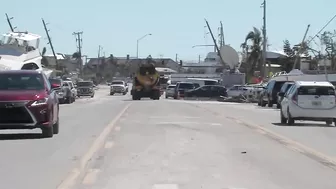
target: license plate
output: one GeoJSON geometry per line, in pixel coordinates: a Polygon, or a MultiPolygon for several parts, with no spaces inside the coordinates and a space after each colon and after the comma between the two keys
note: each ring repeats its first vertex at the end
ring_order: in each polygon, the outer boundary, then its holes
{"type": "Polygon", "coordinates": [[[321,101],[313,101],[312,104],[314,106],[321,106],[322,105],[321,101]]]}

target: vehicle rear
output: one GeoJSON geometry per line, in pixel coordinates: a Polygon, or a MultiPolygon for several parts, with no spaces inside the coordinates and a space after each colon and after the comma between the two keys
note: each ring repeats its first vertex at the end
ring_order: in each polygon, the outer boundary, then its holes
{"type": "Polygon", "coordinates": [[[333,119],[336,118],[336,109],[335,104],[336,100],[335,93],[335,87],[331,83],[327,82],[311,82],[309,83],[305,82],[305,84],[298,87],[297,91],[292,95],[291,100],[292,102],[289,108],[291,113],[293,117],[295,117],[300,120],[323,120],[327,118],[333,119]]]}
{"type": "Polygon", "coordinates": [[[168,85],[166,91],[165,92],[165,96],[166,98],[173,97],[174,97],[174,93],[175,91],[176,85],[168,85]]]}
{"type": "Polygon", "coordinates": [[[178,83],[175,89],[174,99],[175,97],[175,99],[179,97],[184,97],[184,95],[185,91],[186,91],[190,90],[195,89],[195,84],[190,82],[181,82],[179,83],[178,83]]]}

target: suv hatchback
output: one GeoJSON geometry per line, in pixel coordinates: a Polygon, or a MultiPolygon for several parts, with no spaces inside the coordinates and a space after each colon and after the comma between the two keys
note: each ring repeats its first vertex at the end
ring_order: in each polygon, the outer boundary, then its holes
{"type": "Polygon", "coordinates": [[[329,82],[325,81],[321,82],[307,81],[296,81],[289,90],[285,93],[279,93],[279,96],[283,96],[284,98],[281,103],[280,115],[281,123],[283,124],[288,123],[288,125],[293,125],[296,119],[297,120],[325,121],[329,125],[334,122],[336,127],[336,104],[335,87],[329,82]]]}
{"type": "Polygon", "coordinates": [[[57,96],[44,73],[38,71],[28,70],[17,70],[13,71],[4,71],[0,72],[0,130],[9,129],[33,129],[38,128],[42,130],[42,135],[45,137],[51,137],[55,134],[59,134],[59,104],[57,96]]]}

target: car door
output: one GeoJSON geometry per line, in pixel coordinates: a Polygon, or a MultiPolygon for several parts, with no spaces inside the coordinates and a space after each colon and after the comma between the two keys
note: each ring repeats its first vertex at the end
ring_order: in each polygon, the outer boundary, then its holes
{"type": "Polygon", "coordinates": [[[285,93],[282,101],[281,102],[281,110],[283,114],[283,115],[287,117],[287,112],[288,106],[290,102],[290,99],[292,95],[296,90],[296,86],[294,85],[292,85],[289,90],[285,93]]]}
{"type": "Polygon", "coordinates": [[[235,86],[231,87],[228,91],[228,96],[238,96],[239,95],[238,86],[235,86]]]}
{"type": "Polygon", "coordinates": [[[197,97],[211,97],[211,86],[204,86],[200,88],[197,90],[193,92],[195,92],[197,97]]]}
{"type": "Polygon", "coordinates": [[[221,89],[217,86],[211,86],[210,93],[210,97],[219,97],[220,96],[220,92],[219,89],[221,89]]]}

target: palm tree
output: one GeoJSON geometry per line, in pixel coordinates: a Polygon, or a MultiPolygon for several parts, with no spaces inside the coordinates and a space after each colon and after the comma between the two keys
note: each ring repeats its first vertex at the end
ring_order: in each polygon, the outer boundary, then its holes
{"type": "Polygon", "coordinates": [[[248,69],[247,70],[247,78],[249,78],[254,75],[254,71],[258,68],[260,71],[262,67],[260,60],[261,56],[262,37],[261,33],[257,28],[253,27],[253,31],[250,31],[245,38],[245,40],[241,45],[246,54],[246,61],[248,69]],[[250,45],[247,43],[250,42],[250,45]]]}

